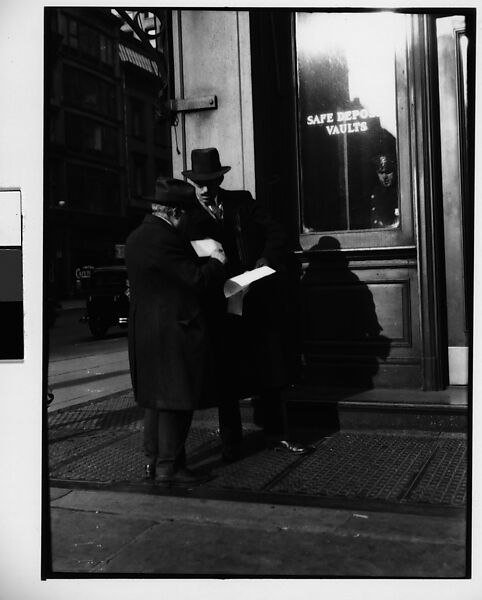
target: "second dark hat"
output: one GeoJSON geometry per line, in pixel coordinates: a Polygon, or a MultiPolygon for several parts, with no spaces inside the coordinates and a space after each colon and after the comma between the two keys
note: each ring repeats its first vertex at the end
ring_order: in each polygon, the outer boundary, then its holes
{"type": "Polygon", "coordinates": [[[196,196],[194,187],[185,181],[172,178],[160,177],[156,180],[155,189],[155,196],[146,198],[149,203],[155,203],[166,206],[173,206],[185,209],[194,208],[197,204],[196,196]]]}

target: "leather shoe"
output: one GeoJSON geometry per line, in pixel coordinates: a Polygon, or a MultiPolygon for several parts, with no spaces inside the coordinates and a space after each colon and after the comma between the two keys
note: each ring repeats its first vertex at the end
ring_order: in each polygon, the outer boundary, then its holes
{"type": "Polygon", "coordinates": [[[156,469],[155,464],[154,464],[149,463],[144,465],[144,469],[145,479],[148,480],[154,480],[156,476],[156,469]]]}
{"type": "Polygon", "coordinates": [[[309,446],[304,446],[298,443],[285,440],[281,440],[273,446],[272,445],[272,449],[279,452],[285,452],[297,455],[303,455],[313,451],[315,447],[308,445],[309,446]]]}
{"type": "Polygon", "coordinates": [[[170,467],[160,472],[158,471],[155,479],[156,483],[162,484],[183,486],[196,485],[209,481],[212,477],[210,474],[197,472],[186,467],[182,466],[183,467],[170,467]]]}

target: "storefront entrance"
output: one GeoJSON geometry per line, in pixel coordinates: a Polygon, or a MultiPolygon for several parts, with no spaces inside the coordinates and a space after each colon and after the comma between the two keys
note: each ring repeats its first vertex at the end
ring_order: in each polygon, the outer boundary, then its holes
{"type": "Polygon", "coordinates": [[[306,384],[364,389],[389,387],[434,390],[467,383],[472,239],[471,141],[467,136],[467,121],[471,119],[470,71],[473,51],[467,17],[379,12],[364,13],[252,11],[251,30],[257,197],[285,224],[303,267],[301,320],[303,329],[304,375],[306,384]]]}

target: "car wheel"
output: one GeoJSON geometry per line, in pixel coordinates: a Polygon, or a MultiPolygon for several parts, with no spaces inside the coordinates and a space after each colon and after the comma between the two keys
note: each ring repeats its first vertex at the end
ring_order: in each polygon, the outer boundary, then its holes
{"type": "Polygon", "coordinates": [[[105,337],[108,330],[108,325],[105,324],[101,319],[97,318],[89,321],[89,327],[92,334],[96,338],[100,339],[105,337]]]}

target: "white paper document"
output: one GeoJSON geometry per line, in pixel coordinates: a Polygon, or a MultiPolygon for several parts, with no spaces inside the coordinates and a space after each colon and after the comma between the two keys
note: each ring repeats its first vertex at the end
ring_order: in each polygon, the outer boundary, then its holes
{"type": "Polygon", "coordinates": [[[229,297],[227,305],[227,313],[235,315],[242,316],[243,310],[243,304],[244,298],[249,288],[245,288],[229,297]]]}
{"type": "Polygon", "coordinates": [[[248,271],[247,271],[226,281],[224,285],[224,293],[226,298],[230,297],[241,290],[247,290],[250,284],[260,279],[272,274],[276,271],[269,266],[264,266],[248,271]]]}
{"type": "Polygon", "coordinates": [[[195,251],[198,257],[208,257],[216,250],[222,249],[222,245],[217,241],[211,238],[205,238],[207,239],[192,240],[191,244],[195,251]]]}
{"type": "Polygon", "coordinates": [[[227,309],[228,313],[240,316],[242,315],[244,297],[249,290],[250,284],[260,279],[275,273],[275,270],[267,266],[263,266],[253,270],[245,272],[226,281],[224,285],[224,293],[226,298],[228,298],[228,305],[227,309]]]}

